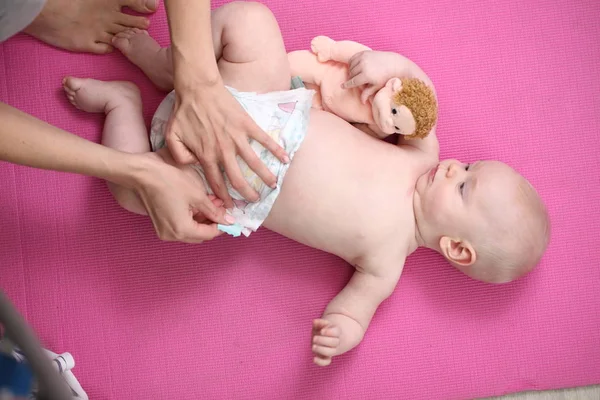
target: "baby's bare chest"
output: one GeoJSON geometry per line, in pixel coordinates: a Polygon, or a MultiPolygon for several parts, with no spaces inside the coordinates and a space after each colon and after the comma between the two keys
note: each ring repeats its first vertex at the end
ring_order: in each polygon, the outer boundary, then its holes
{"type": "Polygon", "coordinates": [[[265,225],[269,228],[302,243],[337,255],[349,261],[379,251],[401,248],[414,233],[414,221],[412,200],[415,178],[407,161],[403,161],[399,149],[392,145],[370,137],[337,118],[330,118],[322,112],[312,113],[309,131],[303,145],[296,154],[284,181],[281,192],[265,225]]]}

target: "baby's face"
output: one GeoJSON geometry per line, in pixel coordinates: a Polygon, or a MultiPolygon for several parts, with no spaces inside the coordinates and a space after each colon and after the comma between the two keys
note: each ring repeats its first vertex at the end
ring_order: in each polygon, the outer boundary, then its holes
{"type": "Polygon", "coordinates": [[[417,179],[416,192],[415,212],[419,213],[429,226],[433,226],[439,235],[456,236],[472,240],[475,233],[479,235],[494,228],[488,224],[490,213],[501,213],[511,206],[509,194],[518,183],[519,176],[508,165],[494,161],[481,161],[470,164],[462,163],[456,160],[445,160],[417,179]]]}

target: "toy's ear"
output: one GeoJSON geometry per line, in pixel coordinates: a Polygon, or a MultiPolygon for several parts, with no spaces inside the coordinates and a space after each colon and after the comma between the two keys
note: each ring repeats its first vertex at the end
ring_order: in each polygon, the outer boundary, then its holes
{"type": "Polygon", "coordinates": [[[392,78],[387,82],[386,86],[388,86],[393,92],[397,92],[402,90],[402,83],[400,79],[398,78],[392,78]]]}

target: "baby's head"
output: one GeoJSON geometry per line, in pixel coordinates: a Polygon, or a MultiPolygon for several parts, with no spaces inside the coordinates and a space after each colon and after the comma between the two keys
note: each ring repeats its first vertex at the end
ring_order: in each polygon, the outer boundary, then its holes
{"type": "Polygon", "coordinates": [[[548,216],[544,205],[537,193],[528,181],[507,165],[496,161],[481,161],[471,164],[464,164],[454,160],[445,160],[418,179],[415,190],[414,207],[418,233],[424,245],[439,252],[454,266],[472,278],[489,283],[502,283],[514,280],[526,274],[536,266],[547,247],[550,229],[548,216]]]}

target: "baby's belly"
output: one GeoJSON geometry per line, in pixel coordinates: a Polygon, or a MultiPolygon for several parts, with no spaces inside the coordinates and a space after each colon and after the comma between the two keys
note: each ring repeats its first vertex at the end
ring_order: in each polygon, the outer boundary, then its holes
{"type": "Polygon", "coordinates": [[[412,211],[412,195],[407,194],[415,186],[409,177],[402,178],[401,167],[397,148],[390,144],[374,139],[331,114],[313,109],[307,135],[300,149],[296,154],[283,183],[281,192],[264,224],[269,229],[302,243],[337,255],[350,262],[360,257],[398,229],[398,218],[408,213],[399,204],[406,204],[412,211]]]}

